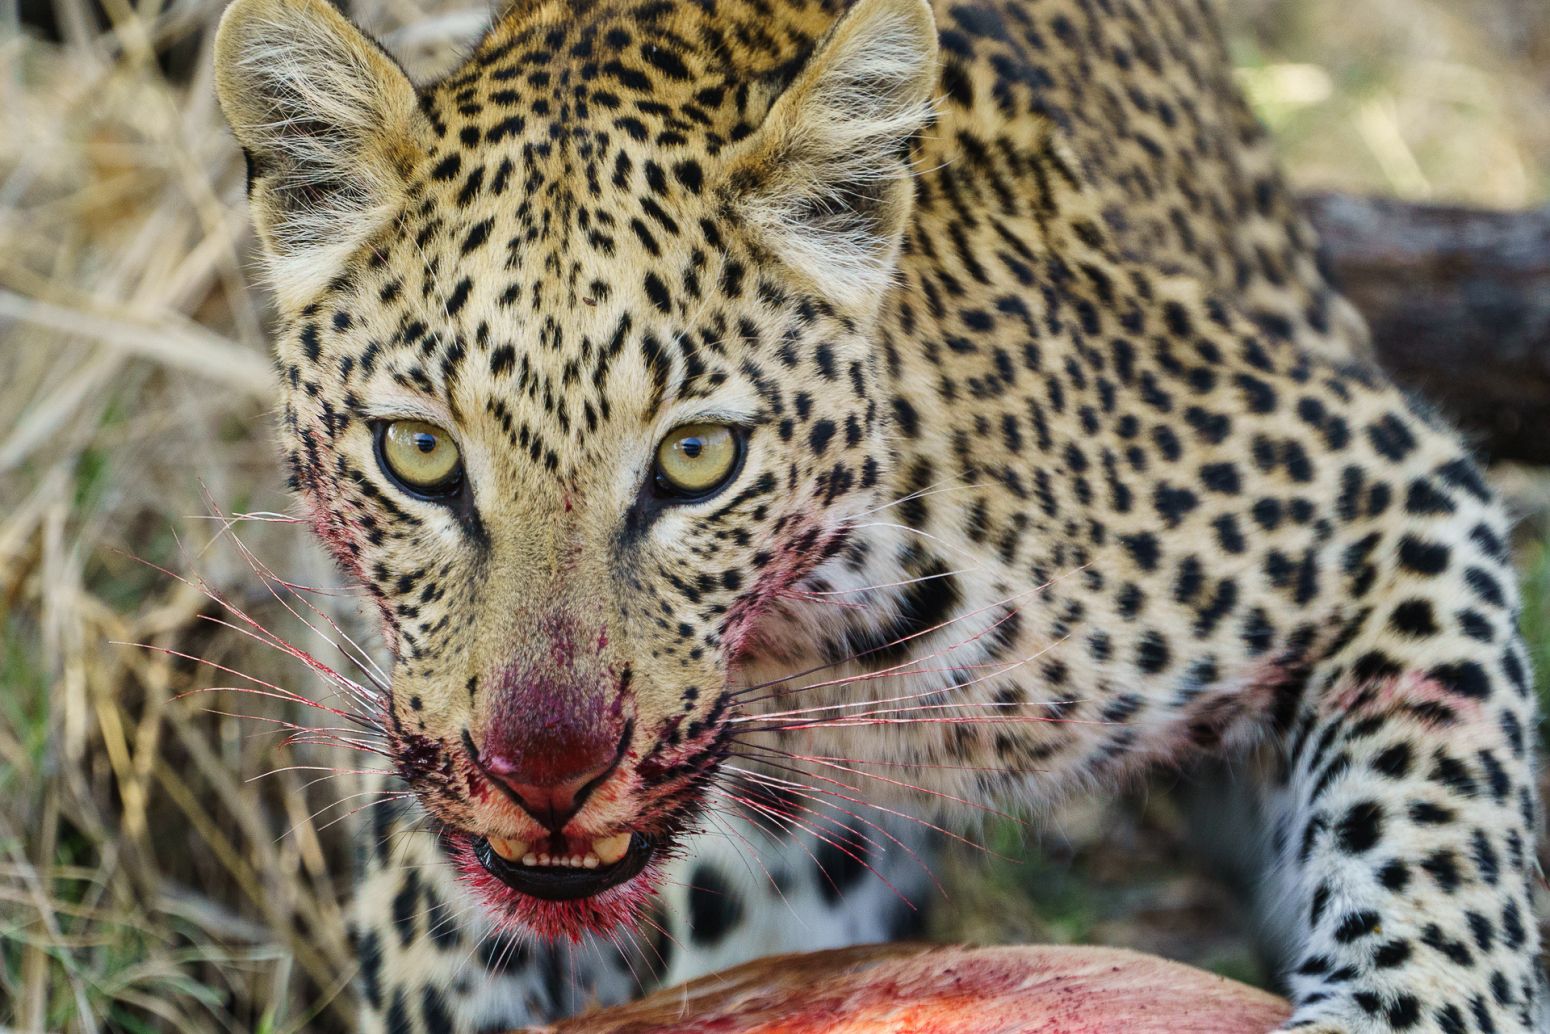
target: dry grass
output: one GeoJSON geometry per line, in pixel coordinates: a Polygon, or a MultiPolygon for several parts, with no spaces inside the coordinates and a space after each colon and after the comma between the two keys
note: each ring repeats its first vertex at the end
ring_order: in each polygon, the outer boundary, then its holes
{"type": "MultiPolygon", "coordinates": [[[[213,589],[311,650],[327,648],[273,598],[209,510],[286,510],[288,503],[271,454],[265,298],[251,283],[240,161],[214,109],[207,49],[220,2],[9,0],[0,4],[0,610],[0,1021],[25,1031],[344,1030],[351,1010],[339,987],[352,970],[339,912],[351,854],[335,805],[345,788],[290,765],[353,766],[326,746],[285,745],[271,727],[218,712],[309,721],[283,700],[188,692],[238,679],[128,642],[178,651],[313,693],[319,687],[304,669],[221,624],[207,595],[134,559],[201,574],[213,589]],[[56,23],[62,43],[20,29],[21,10],[56,23]]],[[[1516,206],[1550,195],[1550,10],[1537,0],[1297,0],[1254,0],[1235,4],[1235,45],[1250,85],[1303,181],[1516,206]]],[[[422,72],[480,25],[482,8],[424,10],[411,0],[367,0],[354,11],[371,29],[388,32],[422,72]]],[[[301,530],[283,522],[241,522],[242,539],[291,581],[324,586],[334,577],[301,530]]],[[[1550,644],[1550,563],[1535,566],[1537,637],[1550,644]]],[[[319,605],[353,622],[351,599],[323,593],[319,605]]]]}

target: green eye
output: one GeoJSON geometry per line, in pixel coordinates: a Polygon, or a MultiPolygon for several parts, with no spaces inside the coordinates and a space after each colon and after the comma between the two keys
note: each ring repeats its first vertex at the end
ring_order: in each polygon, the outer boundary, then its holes
{"type": "Polygon", "coordinates": [[[449,433],[436,425],[416,420],[398,420],[379,425],[377,447],[379,463],[391,477],[412,494],[431,497],[451,495],[461,485],[463,469],[459,449],[449,433]]]}
{"type": "Polygon", "coordinates": [[[667,434],[658,446],[656,457],[656,478],[658,487],[665,495],[690,498],[703,497],[722,487],[735,472],[741,449],[740,437],[734,428],[717,424],[690,424],[675,429],[667,434]]]}

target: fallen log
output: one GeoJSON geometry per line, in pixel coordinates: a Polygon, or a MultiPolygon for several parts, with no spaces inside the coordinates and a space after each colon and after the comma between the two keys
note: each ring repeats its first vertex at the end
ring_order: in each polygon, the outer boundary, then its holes
{"type": "Polygon", "coordinates": [[[1398,382],[1428,398],[1465,431],[1486,459],[1550,464],[1550,207],[1520,212],[1501,212],[1444,205],[1427,205],[1338,194],[1316,194],[1303,198],[1303,208],[1322,236],[1337,284],[1369,321],[1379,362],[1398,382]]]}

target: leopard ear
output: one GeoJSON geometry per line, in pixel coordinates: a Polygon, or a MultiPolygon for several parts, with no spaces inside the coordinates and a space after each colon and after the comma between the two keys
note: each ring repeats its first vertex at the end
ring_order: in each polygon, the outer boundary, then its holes
{"type": "Polygon", "coordinates": [[[251,206],[281,304],[295,306],[339,272],[345,260],[388,221],[401,206],[421,116],[414,85],[391,58],[325,0],[235,0],[222,18],[215,42],[216,84],[221,107],[248,159],[251,206]]]}
{"type": "Polygon", "coordinates": [[[852,309],[874,307],[891,279],[912,199],[909,141],[930,119],[937,64],[937,35],[928,0],[859,0],[819,42],[812,57],[771,107],[765,119],[732,159],[734,204],[774,252],[807,275],[832,300],[852,309]]]}

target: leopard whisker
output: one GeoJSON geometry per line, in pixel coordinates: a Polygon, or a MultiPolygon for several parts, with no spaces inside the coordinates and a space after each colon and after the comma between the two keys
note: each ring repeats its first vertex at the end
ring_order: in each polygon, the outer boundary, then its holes
{"type": "MultiPolygon", "coordinates": [[[[857,653],[789,675],[744,687],[736,691],[739,695],[765,688],[771,688],[804,676],[856,661],[870,653],[896,648],[915,639],[929,635],[962,621],[999,608],[1010,607],[1013,603],[1038,594],[1085,569],[1087,565],[1078,565],[1041,583],[972,610],[963,612],[928,627],[857,653]]],[[[1013,607],[996,621],[980,632],[966,639],[943,647],[937,652],[919,659],[928,660],[979,639],[1021,611],[1013,607]]],[[[894,666],[892,670],[906,668],[915,661],[906,661],[894,666]]]]}
{"type": "MultiPolygon", "coordinates": [[[[904,902],[914,908],[913,902],[866,859],[864,855],[859,855],[847,844],[837,842],[820,829],[788,814],[782,816],[786,822],[837,850],[865,868],[904,902]]],[[[740,796],[723,787],[723,792],[731,799],[747,807],[773,813],[769,806],[750,797],[740,796]]],[[[801,810],[816,815],[820,814],[804,806],[798,805],[801,810]]],[[[820,871],[825,871],[815,858],[814,861],[820,871]]],[[[844,827],[854,835],[854,830],[844,827]]]]}
{"type": "MultiPolygon", "coordinates": [[[[824,798],[830,796],[861,807],[868,807],[885,814],[949,836],[977,849],[991,853],[988,848],[961,837],[956,837],[935,825],[914,815],[858,798],[854,798],[815,786],[745,769],[733,768],[739,775],[786,794],[795,794],[872,828],[904,851],[936,882],[929,865],[920,855],[877,821],[824,798]]],[[[870,837],[841,823],[845,827],[885,851],[887,849],[870,837]]],[[[807,774],[785,766],[776,766],[799,775],[807,774]]],[[[938,883],[938,889],[945,894],[945,889],[938,883]]]]}
{"type": "MultiPolygon", "coordinates": [[[[852,797],[825,788],[792,782],[790,786],[800,786],[810,792],[830,795],[858,806],[868,807],[885,814],[908,821],[939,834],[977,849],[989,851],[989,849],[947,829],[922,818],[876,802],[852,797]]],[[[773,768],[807,778],[821,779],[860,792],[859,788],[809,772],[798,767],[766,759],[750,759],[773,768]]],[[[774,776],[762,775],[751,770],[731,766],[733,770],[749,778],[766,780],[767,785],[782,786],[789,781],[774,776]]],[[[1013,817],[985,806],[975,806],[977,810],[999,817],[1011,819],[1013,817]]],[[[920,792],[950,800],[958,799],[944,793],[936,793],[917,787],[909,787],[920,792]]]]}
{"type": "Polygon", "coordinates": [[[768,760],[773,757],[788,759],[793,762],[803,762],[812,761],[825,767],[870,779],[913,792],[940,798],[951,803],[963,805],[999,818],[1014,819],[1011,815],[985,804],[973,801],[939,790],[935,790],[902,780],[895,780],[832,763],[822,763],[808,756],[772,748],[764,748],[759,757],[749,754],[735,755],[763,764],[767,764],[837,785],[859,793],[864,792],[861,787],[836,778],[809,772],[799,767],[768,760]]]}

